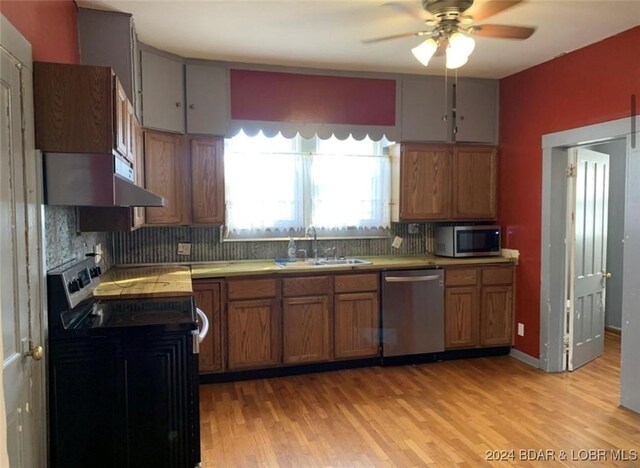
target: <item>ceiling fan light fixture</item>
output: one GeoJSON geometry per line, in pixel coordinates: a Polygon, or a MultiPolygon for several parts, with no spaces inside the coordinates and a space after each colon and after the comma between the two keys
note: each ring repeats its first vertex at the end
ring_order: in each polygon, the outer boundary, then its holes
{"type": "Polygon", "coordinates": [[[468,59],[468,55],[462,53],[454,48],[450,46],[446,48],[446,69],[455,69],[460,67],[467,63],[468,59]]]}
{"type": "Polygon", "coordinates": [[[414,56],[420,63],[426,67],[436,51],[438,47],[437,42],[433,38],[429,38],[417,46],[411,49],[411,51],[414,56]]]}
{"type": "Polygon", "coordinates": [[[457,53],[464,55],[468,57],[473,51],[475,48],[475,41],[474,39],[459,32],[454,32],[449,38],[449,47],[453,48],[457,53]]]}

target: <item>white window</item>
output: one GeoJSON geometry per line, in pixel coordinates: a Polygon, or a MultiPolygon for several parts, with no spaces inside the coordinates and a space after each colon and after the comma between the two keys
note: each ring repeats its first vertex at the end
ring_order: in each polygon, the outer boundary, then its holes
{"type": "Polygon", "coordinates": [[[389,237],[390,161],[383,149],[390,144],[387,140],[375,142],[368,138],[358,141],[350,137],[344,141],[333,137],[326,140],[315,138],[308,140],[298,136],[290,139],[280,135],[270,138],[260,133],[252,137],[241,132],[236,136],[225,141],[226,239],[239,239],[281,238],[304,236],[306,228],[313,225],[321,237],[389,237]]]}

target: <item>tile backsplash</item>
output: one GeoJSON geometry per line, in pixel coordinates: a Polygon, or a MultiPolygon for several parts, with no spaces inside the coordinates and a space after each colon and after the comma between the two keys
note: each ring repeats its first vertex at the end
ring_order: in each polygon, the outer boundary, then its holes
{"type": "MultiPolygon", "coordinates": [[[[113,262],[119,264],[201,262],[212,261],[269,259],[287,256],[288,241],[230,242],[220,242],[220,229],[216,227],[145,227],[130,233],[112,233],[113,262]],[[178,243],[191,243],[191,256],[177,255],[178,243]]],[[[416,234],[409,234],[408,224],[393,223],[391,228],[392,234],[391,239],[318,240],[318,251],[321,256],[325,248],[337,247],[338,255],[354,256],[387,255],[397,254],[402,255],[425,253],[426,242],[432,231],[428,225],[420,224],[416,234]],[[391,244],[395,235],[403,238],[403,242],[399,249],[392,249],[391,244]]],[[[311,240],[303,239],[296,240],[298,248],[311,252],[311,240]]]]}
{"type": "Polygon", "coordinates": [[[105,270],[113,264],[111,249],[110,233],[77,233],[76,207],[45,205],[44,210],[44,218],[43,235],[45,240],[46,266],[47,270],[53,269],[69,261],[82,256],[86,253],[92,252],[95,245],[102,244],[102,258],[98,259],[105,270]]]}

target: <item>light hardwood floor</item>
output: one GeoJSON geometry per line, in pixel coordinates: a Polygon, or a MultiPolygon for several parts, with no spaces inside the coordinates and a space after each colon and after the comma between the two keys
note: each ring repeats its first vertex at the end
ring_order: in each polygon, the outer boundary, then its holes
{"type": "Polygon", "coordinates": [[[507,356],[443,362],[412,366],[356,369],[288,377],[201,386],[201,422],[202,458],[204,467],[277,466],[287,467],[345,466],[464,466],[471,467],[487,465],[487,451],[504,451],[505,460],[516,466],[640,466],[640,461],[615,462],[611,450],[624,449],[623,456],[640,455],[640,415],[619,407],[619,337],[607,334],[605,356],[572,373],[546,374],[507,356]],[[525,452],[527,457],[521,455],[520,449],[550,450],[555,462],[545,461],[535,452],[525,452]],[[590,455],[602,458],[595,462],[580,461],[590,455]],[[559,461],[562,449],[567,454],[567,461],[559,461]]]}

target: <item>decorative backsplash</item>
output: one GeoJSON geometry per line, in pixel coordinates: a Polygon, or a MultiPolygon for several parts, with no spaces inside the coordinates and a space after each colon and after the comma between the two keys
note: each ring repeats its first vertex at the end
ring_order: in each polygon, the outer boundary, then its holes
{"type": "Polygon", "coordinates": [[[97,258],[104,270],[113,264],[110,237],[109,233],[77,233],[76,211],[75,207],[45,205],[44,210],[45,215],[43,231],[45,241],[46,263],[46,269],[50,270],[87,253],[93,252],[94,245],[102,244],[102,258],[97,258]]]}
{"type": "MultiPolygon", "coordinates": [[[[214,261],[270,259],[287,256],[288,241],[220,242],[220,229],[216,227],[146,227],[130,233],[112,233],[113,251],[113,259],[116,264],[202,262],[214,261]],[[182,256],[177,254],[177,247],[180,242],[191,243],[191,256],[182,256]]],[[[338,255],[350,256],[397,255],[420,254],[425,253],[426,238],[432,237],[430,225],[418,224],[418,233],[409,235],[408,224],[395,224],[391,226],[392,234],[390,239],[319,240],[317,248],[320,256],[326,248],[337,247],[338,255]],[[402,237],[403,241],[399,249],[393,249],[391,245],[394,236],[402,237]]],[[[311,252],[311,239],[296,239],[298,248],[311,252]]]]}

